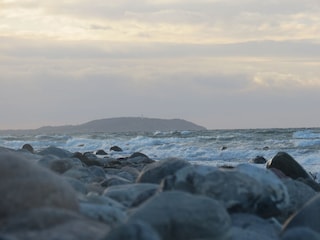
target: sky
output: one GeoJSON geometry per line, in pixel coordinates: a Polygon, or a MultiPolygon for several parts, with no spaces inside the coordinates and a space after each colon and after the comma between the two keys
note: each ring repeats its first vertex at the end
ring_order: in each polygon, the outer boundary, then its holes
{"type": "Polygon", "coordinates": [[[317,107],[320,102],[320,0],[312,0],[133,0],[103,1],[99,0],[0,0],[0,129],[17,129],[34,128],[50,125],[78,124],[96,119],[129,116],[163,118],[168,119],[177,118],[189,120],[210,129],[306,127],[320,127],[320,112],[317,107]]]}

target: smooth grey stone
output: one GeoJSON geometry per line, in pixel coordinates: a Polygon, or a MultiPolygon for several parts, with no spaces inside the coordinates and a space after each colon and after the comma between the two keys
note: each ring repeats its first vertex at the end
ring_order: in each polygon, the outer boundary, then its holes
{"type": "Polygon", "coordinates": [[[24,159],[19,153],[0,153],[0,190],[1,194],[0,203],[0,219],[29,209],[41,207],[54,207],[74,210],[78,210],[78,204],[75,192],[69,184],[59,176],[53,172],[40,166],[32,161],[24,159]]]}
{"type": "Polygon", "coordinates": [[[37,154],[42,155],[52,155],[56,156],[60,158],[68,158],[72,157],[73,153],[70,152],[64,149],[58,148],[53,146],[49,146],[51,147],[48,147],[39,151],[37,154]]]}
{"type": "Polygon", "coordinates": [[[108,188],[104,191],[103,195],[111,198],[119,202],[125,206],[130,207],[134,205],[135,206],[136,206],[150,197],[157,191],[159,186],[156,184],[145,183],[141,183],[139,184],[128,184],[122,185],[112,186],[108,188]]]}
{"type": "Polygon", "coordinates": [[[141,205],[137,208],[133,210],[132,214],[129,219],[129,223],[135,221],[143,221],[151,225],[159,234],[162,239],[171,240],[212,239],[219,240],[230,239],[231,235],[230,227],[231,225],[231,221],[229,215],[222,204],[217,201],[207,197],[192,195],[184,192],[174,191],[170,191],[168,192],[162,192],[157,194],[141,205]]]}
{"type": "Polygon", "coordinates": [[[177,172],[180,169],[191,165],[190,163],[184,160],[180,159],[172,158],[168,158],[170,159],[161,160],[150,164],[144,167],[137,179],[138,184],[139,183],[160,183],[162,179],[177,172]]]}
{"type": "Polygon", "coordinates": [[[298,227],[290,229],[283,234],[282,235],[281,240],[320,240],[320,234],[316,232],[309,228],[305,227],[298,227]]]}
{"type": "Polygon", "coordinates": [[[82,166],[82,162],[79,159],[75,158],[59,158],[53,155],[48,155],[50,156],[45,156],[41,159],[37,161],[40,165],[45,167],[55,172],[59,173],[63,173],[70,169],[74,167],[80,167],[82,166]]]}
{"type": "Polygon", "coordinates": [[[124,224],[114,229],[104,238],[101,240],[121,240],[119,239],[128,240],[161,240],[161,239],[156,231],[148,224],[144,222],[138,221],[136,222],[135,222],[124,224]]]}

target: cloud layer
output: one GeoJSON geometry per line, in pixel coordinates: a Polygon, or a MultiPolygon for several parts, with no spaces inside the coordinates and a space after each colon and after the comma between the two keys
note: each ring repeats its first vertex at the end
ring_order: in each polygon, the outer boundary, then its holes
{"type": "Polygon", "coordinates": [[[320,99],[317,93],[320,89],[320,5],[317,0],[290,0],[261,2],[255,0],[223,1],[217,0],[213,1],[178,0],[136,1],[120,0],[116,2],[78,0],[74,1],[2,0],[0,4],[0,108],[4,114],[0,122],[1,128],[14,128],[35,127],[51,124],[79,123],[100,117],[133,116],[143,115],[152,117],[185,118],[212,128],[265,127],[320,126],[317,120],[320,116],[312,108],[320,99]]]}

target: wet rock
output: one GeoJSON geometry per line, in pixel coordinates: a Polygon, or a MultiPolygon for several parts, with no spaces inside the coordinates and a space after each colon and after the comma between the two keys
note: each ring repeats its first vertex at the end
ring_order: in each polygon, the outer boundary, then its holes
{"type": "Polygon", "coordinates": [[[252,159],[249,161],[251,163],[260,164],[264,164],[268,161],[262,156],[256,156],[256,157],[252,159]]]}
{"type": "Polygon", "coordinates": [[[280,170],[287,176],[293,179],[302,178],[308,179],[312,179],[311,177],[303,168],[298,162],[294,160],[292,156],[285,152],[278,152],[272,159],[267,162],[267,168],[275,168],[280,170]]]}
{"type": "Polygon", "coordinates": [[[287,218],[298,210],[311,199],[316,196],[316,192],[313,189],[306,185],[296,180],[293,180],[289,178],[288,179],[284,179],[283,182],[287,189],[289,195],[290,201],[288,207],[283,210],[279,220],[283,223],[287,218]]]}
{"type": "Polygon", "coordinates": [[[34,153],[34,148],[29,144],[24,144],[22,147],[22,149],[27,151],[31,153],[34,153]]]}
{"type": "Polygon", "coordinates": [[[137,205],[141,203],[153,195],[154,195],[158,188],[158,185],[156,184],[140,183],[142,184],[128,184],[124,185],[112,186],[108,188],[104,191],[103,195],[111,198],[119,202],[125,206],[130,207],[134,205],[136,206],[137,205]]]}
{"type": "Polygon", "coordinates": [[[279,234],[281,230],[281,225],[273,223],[272,221],[263,219],[255,215],[249,214],[245,214],[240,213],[240,214],[231,214],[232,224],[232,239],[237,240],[255,240],[259,239],[264,240],[275,240],[280,239],[279,234]]]}
{"type": "Polygon", "coordinates": [[[129,240],[161,240],[161,239],[156,231],[148,224],[144,222],[138,221],[137,222],[133,222],[125,224],[122,225],[114,229],[104,238],[101,240],[118,240],[122,239],[129,240]]]}
{"type": "Polygon", "coordinates": [[[285,187],[279,179],[272,173],[248,164],[249,168],[245,166],[231,169],[211,169],[207,172],[194,169],[194,167],[189,167],[181,169],[174,175],[165,178],[160,187],[163,191],[174,190],[180,190],[196,194],[204,195],[220,201],[230,212],[243,212],[254,213],[264,217],[276,216],[281,213],[281,209],[285,208],[288,205],[289,197],[285,187]],[[252,175],[248,173],[253,172],[252,175]]]}
{"type": "Polygon", "coordinates": [[[37,154],[42,155],[52,155],[56,156],[60,158],[67,158],[72,157],[73,153],[70,152],[66,150],[59,148],[51,146],[52,147],[48,147],[38,152],[37,154]]]}
{"type": "Polygon", "coordinates": [[[29,209],[43,207],[52,207],[75,210],[78,210],[78,205],[75,192],[70,185],[56,174],[24,158],[20,154],[14,153],[0,153],[0,190],[1,194],[0,203],[0,219],[29,209]]]}
{"type": "Polygon", "coordinates": [[[281,238],[281,240],[320,240],[320,234],[316,232],[309,228],[305,227],[296,227],[298,228],[294,228],[290,229],[283,234],[281,238]]]}
{"type": "Polygon", "coordinates": [[[197,196],[182,192],[174,191],[159,193],[137,208],[133,212],[129,219],[129,223],[136,221],[143,221],[151,225],[158,233],[162,239],[171,240],[206,239],[224,240],[229,239],[231,234],[230,227],[231,223],[230,218],[224,207],[218,201],[202,196],[197,196]]]}
{"type": "Polygon", "coordinates": [[[47,168],[55,172],[59,173],[63,173],[70,169],[74,167],[81,167],[82,165],[81,161],[79,159],[75,158],[59,158],[55,156],[51,155],[47,156],[45,156],[39,160],[38,159],[38,163],[42,166],[47,168]]]}
{"type": "Polygon", "coordinates": [[[83,203],[80,203],[80,213],[89,218],[108,224],[110,226],[115,226],[121,224],[119,223],[124,223],[127,218],[126,214],[122,209],[106,205],[101,204],[97,204],[85,202],[81,202],[83,203]]]}
{"type": "Polygon", "coordinates": [[[79,180],[84,183],[100,182],[104,180],[105,179],[105,175],[103,169],[99,167],[95,166],[90,166],[92,167],[82,167],[74,168],[70,169],[64,173],[62,174],[65,176],[74,178],[79,180]]]}
{"type": "Polygon", "coordinates": [[[108,188],[107,187],[119,185],[128,184],[133,183],[128,180],[119,176],[113,175],[115,176],[108,176],[107,179],[106,179],[100,183],[102,187],[108,188]]]}
{"type": "Polygon", "coordinates": [[[116,146],[112,146],[110,149],[110,151],[122,152],[123,151],[120,147],[116,146]]]}
{"type": "Polygon", "coordinates": [[[96,155],[107,155],[107,153],[102,149],[96,151],[96,155]]]}
{"type": "Polygon", "coordinates": [[[84,240],[88,239],[99,240],[110,231],[110,226],[94,221],[92,221],[74,212],[65,209],[49,208],[36,208],[25,212],[10,216],[1,226],[1,231],[18,239],[29,240],[44,240],[42,239],[51,240],[61,239],[68,240],[84,240]]]}
{"type": "Polygon", "coordinates": [[[176,172],[180,169],[191,165],[190,163],[184,160],[172,158],[169,158],[169,159],[158,161],[148,165],[143,169],[137,179],[137,182],[144,183],[160,183],[162,179],[166,177],[167,176],[174,174],[176,172]]]}
{"type": "Polygon", "coordinates": [[[289,230],[294,228],[301,227],[309,228],[314,231],[320,234],[320,223],[319,225],[320,219],[320,196],[318,193],[317,195],[307,202],[303,207],[287,220],[283,227],[283,234],[287,232],[289,230]]]}

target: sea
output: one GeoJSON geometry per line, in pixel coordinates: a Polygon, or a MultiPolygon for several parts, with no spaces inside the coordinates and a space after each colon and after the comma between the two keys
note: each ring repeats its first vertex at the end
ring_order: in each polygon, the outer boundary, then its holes
{"type": "Polygon", "coordinates": [[[258,156],[261,156],[268,160],[275,156],[279,152],[287,152],[296,160],[308,171],[312,173],[319,174],[320,170],[320,128],[281,128],[277,129],[246,129],[224,130],[184,131],[173,131],[163,132],[159,131],[151,132],[104,133],[103,132],[91,133],[58,134],[16,135],[0,135],[0,146],[16,149],[20,149],[23,145],[27,143],[31,144],[36,151],[51,146],[62,148],[74,152],[93,152],[102,149],[107,152],[109,157],[115,158],[128,156],[135,152],[140,152],[145,154],[152,159],[157,160],[165,159],[171,157],[184,159],[196,164],[217,166],[224,165],[236,165],[240,163],[246,163],[258,156]],[[119,146],[124,151],[120,152],[110,151],[111,146],[119,146]]]}

